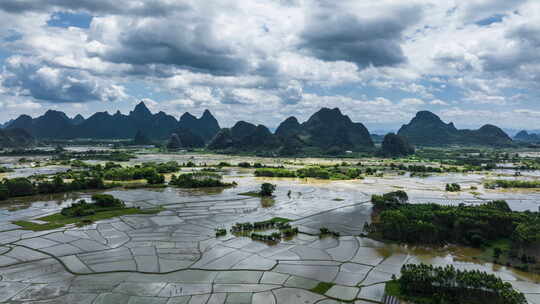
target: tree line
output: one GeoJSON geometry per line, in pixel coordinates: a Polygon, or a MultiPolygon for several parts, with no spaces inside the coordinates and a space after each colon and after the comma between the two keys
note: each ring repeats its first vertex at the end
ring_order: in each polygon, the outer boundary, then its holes
{"type": "Polygon", "coordinates": [[[457,269],[451,265],[443,267],[436,267],[431,265],[421,264],[405,264],[401,270],[401,275],[398,281],[400,294],[413,301],[417,298],[428,298],[429,303],[436,304],[457,303],[480,304],[488,303],[497,304],[526,304],[527,300],[523,294],[513,289],[512,285],[491,274],[477,270],[465,271],[457,269]]]}
{"type": "Polygon", "coordinates": [[[523,212],[511,210],[506,201],[499,200],[489,202],[479,205],[472,205],[446,206],[432,203],[424,204],[409,204],[407,194],[403,191],[396,191],[380,195],[373,195],[372,200],[375,218],[372,224],[368,224],[364,227],[368,232],[377,234],[386,239],[412,243],[442,244],[449,243],[455,243],[477,247],[483,246],[492,241],[503,239],[511,240],[514,248],[526,248],[538,243],[540,239],[540,217],[538,212],[527,211],[523,212]]]}

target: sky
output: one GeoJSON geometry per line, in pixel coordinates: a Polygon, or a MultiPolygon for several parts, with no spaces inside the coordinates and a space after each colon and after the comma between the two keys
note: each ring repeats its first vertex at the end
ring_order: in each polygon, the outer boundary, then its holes
{"type": "Polygon", "coordinates": [[[222,0],[218,1],[182,0],[139,0],[121,1],[99,0],[1,0],[0,5],[0,123],[23,114],[39,116],[49,109],[61,110],[70,116],[81,114],[86,117],[98,111],[127,113],[142,99],[153,112],[164,111],[177,117],[187,111],[198,116],[208,108],[226,128],[240,119],[273,127],[293,114],[302,122],[321,107],[338,107],[354,121],[363,123],[371,130],[394,130],[411,119],[418,110],[431,110],[446,121],[453,121],[458,128],[474,128],[489,123],[508,129],[540,129],[540,0],[339,0],[222,0]]]}

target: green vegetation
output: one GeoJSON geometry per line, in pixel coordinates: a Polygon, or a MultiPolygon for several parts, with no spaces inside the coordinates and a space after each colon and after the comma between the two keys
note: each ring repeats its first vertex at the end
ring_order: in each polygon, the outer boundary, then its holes
{"type": "Polygon", "coordinates": [[[263,183],[261,186],[260,195],[263,196],[272,196],[274,191],[275,191],[276,187],[276,185],[268,183],[263,183]]]}
{"type": "Polygon", "coordinates": [[[141,166],[127,167],[123,167],[111,168],[104,171],[103,175],[106,180],[122,181],[146,179],[149,184],[163,184],[165,180],[164,176],[160,173],[166,173],[178,171],[179,167],[175,170],[169,171],[167,167],[159,167],[159,171],[157,165],[151,164],[144,164],[141,166]]]}
{"type": "Polygon", "coordinates": [[[339,238],[340,234],[339,232],[333,231],[325,227],[321,227],[320,230],[319,238],[323,238],[329,236],[336,237],[334,238],[339,238]]]}
{"type": "Polygon", "coordinates": [[[227,235],[227,230],[225,229],[216,229],[216,237],[219,237],[227,235]]]}
{"type": "Polygon", "coordinates": [[[75,224],[79,226],[89,224],[96,221],[102,220],[124,215],[143,214],[154,214],[159,212],[163,209],[150,209],[126,208],[123,202],[110,195],[102,194],[97,194],[92,196],[93,204],[87,202],[83,200],[73,204],[69,207],[63,208],[60,213],[54,214],[36,219],[47,223],[40,223],[28,221],[14,221],[13,223],[27,230],[38,231],[43,231],[60,228],[69,224],[75,224]]]}
{"type": "Polygon", "coordinates": [[[446,184],[445,191],[450,192],[457,192],[461,191],[461,188],[459,184],[455,183],[450,183],[452,184],[446,184]]]}
{"type": "Polygon", "coordinates": [[[486,241],[491,241],[503,238],[517,237],[516,230],[520,222],[527,222],[535,219],[524,212],[512,212],[505,201],[495,201],[475,206],[443,206],[435,204],[408,204],[402,201],[397,204],[395,200],[389,201],[380,201],[377,196],[373,201],[378,217],[370,226],[371,231],[379,232],[383,238],[411,243],[458,243],[478,247],[484,245],[486,241]]]}
{"type": "Polygon", "coordinates": [[[243,168],[250,168],[251,166],[252,165],[248,162],[241,162],[236,166],[243,168]]]}
{"type": "Polygon", "coordinates": [[[500,149],[480,148],[465,148],[461,147],[455,148],[432,148],[418,149],[414,155],[420,159],[441,163],[445,165],[459,166],[463,166],[465,170],[471,171],[486,170],[491,170],[497,168],[497,164],[502,163],[512,163],[517,164],[517,168],[521,170],[527,170],[539,168],[540,164],[540,159],[531,157],[520,157],[518,153],[512,153],[500,149]]]}
{"type": "Polygon", "coordinates": [[[490,181],[486,181],[484,184],[485,188],[489,189],[504,188],[540,188],[540,181],[536,180],[492,180],[490,181]]]}
{"type": "Polygon", "coordinates": [[[383,209],[390,208],[404,204],[408,202],[408,196],[406,192],[401,190],[399,190],[380,195],[372,195],[371,201],[377,209],[383,209]]]}
{"type": "Polygon", "coordinates": [[[417,244],[441,244],[454,243],[483,248],[488,254],[484,254],[484,259],[499,262],[505,261],[507,265],[512,265],[527,270],[531,264],[536,264],[537,254],[534,248],[540,244],[540,217],[538,212],[526,212],[512,211],[505,201],[494,201],[479,205],[467,206],[463,204],[456,206],[443,206],[436,204],[408,204],[404,198],[406,194],[400,194],[393,192],[381,196],[375,195],[371,198],[374,205],[373,223],[364,225],[364,230],[375,237],[380,237],[384,239],[417,244]]]}
{"type": "Polygon", "coordinates": [[[471,271],[456,270],[453,266],[439,267],[422,264],[418,265],[414,264],[407,264],[402,267],[400,279],[388,283],[386,287],[387,293],[403,300],[419,304],[439,304],[456,303],[479,304],[487,303],[500,304],[526,304],[527,300],[523,294],[513,289],[511,284],[503,281],[494,275],[475,270],[471,271]]]}
{"type": "Polygon", "coordinates": [[[422,165],[409,165],[401,164],[397,165],[393,163],[391,164],[390,165],[391,169],[406,171],[414,173],[432,173],[453,172],[458,172],[458,169],[455,167],[446,168],[444,167],[437,167],[422,165]]]}
{"type": "Polygon", "coordinates": [[[260,222],[248,223],[236,223],[231,229],[231,233],[237,235],[244,236],[248,236],[255,240],[263,241],[269,243],[274,244],[279,242],[285,238],[291,238],[299,233],[298,228],[293,227],[289,224],[290,220],[283,218],[274,218],[269,220],[260,222]],[[273,232],[270,234],[257,233],[259,232],[269,230],[273,230],[271,229],[276,229],[280,232],[273,232]]]}
{"type": "Polygon", "coordinates": [[[13,172],[13,169],[8,168],[1,166],[0,167],[0,173],[4,173],[13,172]]]}
{"type": "Polygon", "coordinates": [[[311,289],[312,292],[324,295],[327,291],[335,285],[334,283],[324,282],[319,282],[318,285],[311,289]]]}
{"type": "Polygon", "coordinates": [[[236,186],[236,182],[230,183],[225,183],[221,181],[222,176],[218,174],[209,172],[195,172],[193,173],[181,174],[177,176],[173,175],[169,184],[181,188],[194,188],[217,187],[227,187],[236,186]]]}
{"type": "MultiPolygon", "coordinates": [[[[32,179],[28,178],[22,178],[4,179],[0,184],[0,200],[4,200],[12,197],[28,196],[38,194],[49,194],[85,190],[97,190],[110,188],[122,185],[117,183],[112,183],[105,184],[104,180],[121,181],[128,181],[133,180],[146,179],[146,185],[163,185],[165,181],[164,173],[170,173],[180,170],[180,165],[175,162],[159,163],[147,163],[130,167],[125,167],[113,162],[108,162],[104,165],[90,165],[79,160],[68,162],[75,168],[82,168],[85,170],[70,170],[50,176],[34,176],[32,179]]],[[[138,184],[128,186],[132,187],[139,187],[142,185],[138,184]]]]}
{"type": "Polygon", "coordinates": [[[101,194],[96,194],[92,196],[93,204],[86,203],[85,199],[80,201],[62,209],[60,214],[66,217],[80,217],[84,216],[93,215],[101,211],[109,211],[114,210],[121,209],[125,208],[125,204],[120,200],[115,198],[111,195],[101,194]]]}
{"type": "Polygon", "coordinates": [[[255,176],[273,177],[289,177],[326,179],[343,180],[359,178],[362,173],[361,169],[355,168],[342,168],[341,169],[339,165],[327,167],[315,166],[303,168],[296,170],[291,170],[279,168],[269,168],[257,169],[255,172],[255,176]]]}
{"type": "Polygon", "coordinates": [[[109,161],[126,162],[137,157],[133,154],[125,151],[111,151],[93,150],[81,152],[69,152],[64,150],[63,152],[54,151],[53,155],[55,160],[68,160],[72,159],[85,160],[102,160],[109,161]]]}
{"type": "Polygon", "coordinates": [[[265,183],[261,184],[261,190],[259,191],[252,191],[241,193],[238,194],[240,195],[250,196],[257,197],[268,198],[272,198],[274,192],[276,187],[275,185],[268,183],[265,183]]]}
{"type": "Polygon", "coordinates": [[[12,197],[28,196],[38,194],[48,194],[82,190],[97,189],[104,189],[106,188],[101,178],[97,177],[79,177],[70,182],[66,183],[58,174],[51,180],[46,180],[38,182],[33,182],[27,178],[22,178],[4,179],[1,184],[0,189],[0,199],[6,199],[12,197]]]}
{"type": "Polygon", "coordinates": [[[292,170],[282,169],[278,169],[267,168],[263,169],[258,169],[254,172],[255,176],[260,177],[293,177],[291,178],[297,177],[296,171],[292,170]]]}

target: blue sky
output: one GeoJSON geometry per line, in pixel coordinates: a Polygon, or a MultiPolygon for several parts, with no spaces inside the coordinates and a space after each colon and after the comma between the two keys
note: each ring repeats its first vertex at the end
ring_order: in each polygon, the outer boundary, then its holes
{"type": "Polygon", "coordinates": [[[4,21],[0,31],[0,121],[6,121],[24,113],[37,117],[49,109],[63,110],[70,116],[80,113],[87,117],[96,111],[129,112],[138,101],[144,100],[153,112],[162,111],[178,116],[187,111],[197,115],[210,108],[224,127],[240,119],[273,127],[292,114],[304,120],[321,107],[338,107],[355,121],[365,123],[371,130],[394,130],[411,119],[418,110],[430,110],[461,128],[475,128],[489,122],[507,129],[540,129],[540,2],[532,0],[492,0],[448,1],[426,0],[396,1],[388,0],[344,1],[316,0],[177,1],[157,0],[150,1],[66,0],[39,1],[23,0],[5,0],[0,2],[0,17],[4,21]]]}

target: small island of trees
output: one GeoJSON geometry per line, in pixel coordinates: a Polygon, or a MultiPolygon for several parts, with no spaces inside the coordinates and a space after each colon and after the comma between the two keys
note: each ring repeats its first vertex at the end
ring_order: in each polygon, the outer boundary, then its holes
{"type": "Polygon", "coordinates": [[[181,188],[196,188],[219,187],[231,187],[236,185],[236,182],[230,183],[226,183],[221,180],[222,176],[218,174],[210,172],[195,172],[193,173],[180,174],[179,176],[173,175],[169,184],[181,188]]]}
{"type": "Polygon", "coordinates": [[[407,264],[402,267],[400,278],[387,283],[386,292],[391,295],[403,300],[413,303],[424,304],[443,304],[456,303],[479,304],[489,303],[496,304],[526,304],[527,300],[523,294],[513,289],[511,284],[503,281],[494,275],[476,270],[468,271],[459,270],[450,265],[445,267],[435,267],[431,265],[421,264],[407,264]]]}

